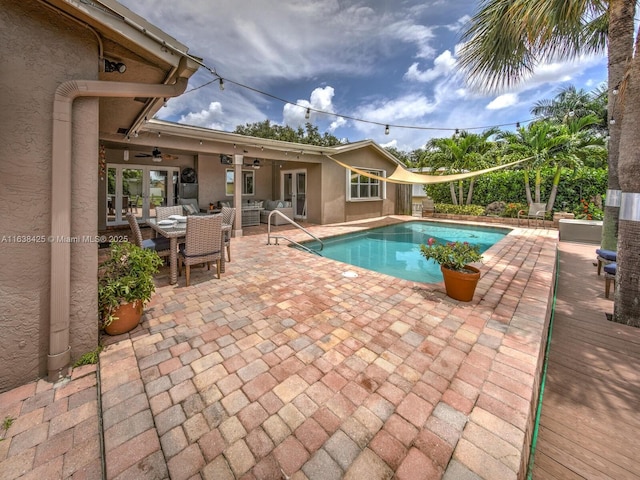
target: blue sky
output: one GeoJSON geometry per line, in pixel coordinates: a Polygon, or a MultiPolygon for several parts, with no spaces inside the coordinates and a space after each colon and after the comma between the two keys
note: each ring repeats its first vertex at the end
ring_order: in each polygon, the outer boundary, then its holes
{"type": "Polygon", "coordinates": [[[456,128],[479,132],[485,127],[508,124],[504,129],[513,129],[516,122],[525,122],[531,118],[530,110],[537,100],[553,98],[560,88],[570,84],[591,91],[607,80],[605,56],[584,57],[572,62],[558,62],[540,65],[532,76],[520,85],[507,91],[486,95],[469,89],[458,71],[456,54],[463,25],[470,19],[479,4],[478,0],[313,0],[193,0],[186,2],[171,0],[119,0],[123,4],[189,47],[189,53],[198,57],[225,79],[225,90],[221,91],[217,82],[197,89],[214,78],[211,73],[202,68],[190,81],[187,93],[171,101],[157,114],[158,118],[231,132],[236,126],[265,120],[297,127],[305,122],[306,107],[331,114],[311,113],[310,121],[321,130],[351,142],[370,138],[383,146],[391,146],[407,151],[422,147],[430,138],[451,136],[456,128]],[[231,80],[302,106],[290,105],[236,85],[231,80]],[[385,135],[384,126],[352,120],[346,117],[391,125],[389,135],[385,135]],[[399,128],[392,125],[414,126],[419,128],[399,128]]]}

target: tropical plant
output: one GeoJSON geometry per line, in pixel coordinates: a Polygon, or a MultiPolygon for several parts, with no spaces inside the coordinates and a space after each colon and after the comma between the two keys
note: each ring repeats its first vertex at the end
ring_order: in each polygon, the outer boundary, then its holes
{"type": "Polygon", "coordinates": [[[153,276],[162,264],[162,260],[154,250],[144,249],[128,242],[112,243],[109,257],[99,266],[98,285],[98,305],[100,326],[103,328],[107,326],[115,319],[114,310],[120,305],[133,302],[137,300],[146,303],[150,298],[155,289],[153,276]]]}
{"type": "MultiPolygon", "coordinates": [[[[440,170],[455,172],[471,171],[487,166],[495,155],[495,144],[488,139],[500,131],[496,128],[485,130],[482,134],[475,134],[464,131],[456,133],[450,138],[435,138],[427,142],[424,153],[419,162],[420,166],[429,166],[433,171],[440,170]]],[[[450,191],[453,204],[465,205],[463,193],[464,181],[459,179],[457,196],[454,183],[450,182],[450,191]]],[[[469,182],[466,204],[471,204],[474,186],[476,177],[472,177],[469,182]]]]}
{"type": "Polygon", "coordinates": [[[504,86],[512,86],[531,74],[537,64],[545,60],[572,59],[584,53],[608,51],[608,115],[609,121],[608,190],[620,193],[621,204],[605,205],[605,219],[602,238],[602,248],[618,250],[617,286],[614,305],[614,321],[640,326],[640,314],[636,306],[640,301],[640,285],[635,276],[640,267],[640,245],[637,241],[638,218],[618,223],[618,215],[624,205],[626,191],[631,195],[629,202],[640,189],[640,170],[636,153],[640,147],[637,128],[640,118],[640,48],[634,48],[634,19],[637,2],[626,0],[539,0],[534,2],[527,0],[485,0],[470,22],[470,26],[463,34],[464,43],[459,56],[459,64],[472,85],[485,89],[494,90],[504,86]]]}
{"type": "Polygon", "coordinates": [[[426,245],[421,243],[420,248],[420,254],[429,260],[433,260],[437,263],[446,268],[457,271],[465,271],[465,266],[472,263],[481,261],[483,257],[480,252],[480,247],[477,245],[473,245],[467,242],[462,242],[458,241],[454,242],[439,243],[433,238],[429,238],[426,245]]]}

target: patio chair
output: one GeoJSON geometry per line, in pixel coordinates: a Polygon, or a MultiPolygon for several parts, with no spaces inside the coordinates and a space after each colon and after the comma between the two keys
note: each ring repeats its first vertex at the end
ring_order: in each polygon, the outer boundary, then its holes
{"type": "Polygon", "coordinates": [[[186,268],[186,286],[190,286],[190,267],[193,265],[206,263],[209,270],[212,262],[216,262],[217,276],[220,280],[221,269],[222,249],[222,215],[207,215],[205,216],[187,216],[186,236],[185,243],[179,246],[178,257],[178,274],[181,275],[183,264],[186,268]]]}
{"type": "Polygon", "coordinates": [[[615,291],[615,280],[617,268],[617,264],[614,262],[603,266],[605,277],[605,298],[609,298],[610,289],[611,287],[611,283],[613,283],[613,287],[615,291]]]}
{"type": "Polygon", "coordinates": [[[175,206],[163,206],[165,207],[157,206],[156,209],[156,221],[160,221],[168,219],[172,215],[184,215],[183,208],[180,204],[175,206]]]}
{"type": "Polygon", "coordinates": [[[135,215],[129,212],[125,215],[132,231],[133,243],[144,249],[151,249],[156,251],[160,257],[167,257],[171,254],[170,245],[170,239],[162,237],[152,238],[143,240],[142,234],[135,215]]]}
{"type": "Polygon", "coordinates": [[[230,248],[230,244],[231,234],[235,220],[235,208],[229,207],[222,207],[221,211],[222,217],[222,222],[223,226],[230,226],[230,228],[224,231],[224,246],[226,247],[227,255],[227,261],[231,262],[230,248]]]}
{"type": "Polygon", "coordinates": [[[538,225],[538,220],[542,220],[544,225],[544,219],[546,211],[546,203],[530,203],[528,211],[520,210],[517,215],[518,222],[518,226],[520,226],[520,219],[527,219],[527,226],[530,226],[530,220],[534,218],[536,229],[538,225]]]}
{"type": "Polygon", "coordinates": [[[601,249],[596,249],[597,259],[596,258],[597,264],[597,274],[600,275],[603,266],[612,263],[616,262],[617,258],[617,253],[616,251],[601,249]]]}

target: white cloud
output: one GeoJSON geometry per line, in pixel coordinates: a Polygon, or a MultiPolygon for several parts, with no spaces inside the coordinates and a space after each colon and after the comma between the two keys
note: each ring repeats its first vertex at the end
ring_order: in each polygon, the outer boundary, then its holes
{"type": "Polygon", "coordinates": [[[470,22],[471,18],[472,17],[468,15],[464,15],[464,16],[460,18],[454,23],[445,26],[448,30],[454,32],[458,32],[465,28],[468,23],[470,22]]]}
{"type": "Polygon", "coordinates": [[[513,93],[504,94],[499,96],[489,103],[486,107],[489,110],[498,110],[510,107],[518,103],[518,95],[513,93]]]}
{"type": "Polygon", "coordinates": [[[450,50],[446,50],[434,60],[434,67],[424,71],[420,71],[419,68],[418,63],[413,63],[405,73],[404,78],[409,80],[421,82],[429,82],[441,77],[446,76],[453,72],[457,64],[456,59],[451,54],[450,50]]]}
{"type": "MultiPolygon", "coordinates": [[[[332,101],[335,92],[333,87],[327,86],[322,88],[319,87],[313,90],[310,96],[310,100],[298,99],[295,105],[289,104],[285,104],[283,108],[283,119],[285,124],[294,127],[300,126],[308,122],[313,123],[318,120],[318,117],[326,117],[317,111],[330,113],[334,113],[334,107],[332,101]],[[306,117],[308,107],[310,109],[308,120],[306,117]]],[[[335,128],[345,123],[336,124],[335,128]]]]}
{"type": "Polygon", "coordinates": [[[181,117],[178,123],[184,123],[189,125],[200,126],[215,129],[219,129],[222,124],[221,120],[224,116],[222,105],[218,102],[211,102],[207,109],[203,109],[198,112],[191,112],[181,117]]]}

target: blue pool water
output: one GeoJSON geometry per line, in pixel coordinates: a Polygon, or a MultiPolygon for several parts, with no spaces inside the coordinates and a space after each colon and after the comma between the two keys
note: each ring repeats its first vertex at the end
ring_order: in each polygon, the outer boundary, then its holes
{"type": "MultiPolygon", "coordinates": [[[[465,241],[479,246],[482,253],[504,237],[510,230],[502,228],[443,224],[433,222],[415,221],[381,227],[324,239],[324,249],[318,253],[325,257],[399,278],[426,283],[433,283],[442,281],[441,267],[432,260],[426,260],[420,253],[419,244],[426,244],[431,236],[439,243],[450,241],[465,241]]],[[[319,245],[316,241],[304,242],[304,245],[314,250],[319,250],[319,245]]]]}

